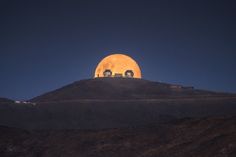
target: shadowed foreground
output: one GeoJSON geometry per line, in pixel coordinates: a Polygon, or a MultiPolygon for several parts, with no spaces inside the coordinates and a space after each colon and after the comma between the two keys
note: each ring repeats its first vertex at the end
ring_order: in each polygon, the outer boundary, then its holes
{"type": "Polygon", "coordinates": [[[99,157],[156,157],[214,157],[236,157],[236,117],[211,117],[209,118],[188,118],[176,120],[163,124],[149,126],[120,128],[97,130],[26,130],[1,126],[0,129],[0,156],[14,156],[31,157],[39,156],[50,157],[61,156],[66,157],[77,156],[86,157],[90,156],[99,157]]]}

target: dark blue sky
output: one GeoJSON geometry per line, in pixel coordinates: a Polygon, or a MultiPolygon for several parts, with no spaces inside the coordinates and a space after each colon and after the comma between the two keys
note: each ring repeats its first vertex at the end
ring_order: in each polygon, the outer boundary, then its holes
{"type": "Polygon", "coordinates": [[[135,0],[93,0],[56,1],[30,0],[0,0],[0,16],[1,20],[0,31],[0,97],[6,97],[14,99],[28,99],[48,91],[58,88],[71,82],[92,77],[97,63],[105,56],[112,53],[123,53],[131,56],[138,62],[142,70],[143,78],[151,80],[189,85],[199,88],[219,91],[236,92],[236,5],[235,1],[219,0],[198,0],[194,1],[186,0],[159,0],[151,1],[145,0],[141,1],[135,0]]]}

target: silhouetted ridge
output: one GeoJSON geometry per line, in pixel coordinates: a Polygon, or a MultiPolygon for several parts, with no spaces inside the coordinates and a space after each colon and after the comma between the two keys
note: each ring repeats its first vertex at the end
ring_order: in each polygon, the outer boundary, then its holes
{"type": "Polygon", "coordinates": [[[140,126],[145,124],[160,123],[168,121],[177,118],[194,117],[236,115],[236,94],[231,94],[219,93],[200,90],[196,90],[191,87],[184,87],[179,85],[175,85],[138,79],[116,78],[98,78],[78,81],[51,92],[45,94],[37,97],[29,101],[19,102],[0,103],[0,125],[12,126],[20,128],[37,129],[91,129],[112,128],[134,126],[140,126]]]}
{"type": "Polygon", "coordinates": [[[192,96],[190,97],[199,96],[212,96],[223,95],[218,93],[200,90],[196,90],[191,87],[185,87],[178,85],[156,82],[149,81],[141,79],[114,78],[97,78],[95,79],[90,79],[78,81],[73,83],[51,92],[49,92],[40,96],[34,98],[30,101],[39,102],[62,101],[70,100],[89,99],[149,99],[170,98],[187,97],[192,96]]]}
{"type": "Polygon", "coordinates": [[[10,103],[15,102],[13,100],[6,98],[0,98],[0,103],[10,103]]]}

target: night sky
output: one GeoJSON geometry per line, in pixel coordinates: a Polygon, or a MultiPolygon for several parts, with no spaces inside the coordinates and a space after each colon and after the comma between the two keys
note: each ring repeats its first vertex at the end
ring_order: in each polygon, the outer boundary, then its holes
{"type": "Polygon", "coordinates": [[[50,91],[78,80],[92,78],[97,64],[104,57],[112,53],[124,53],[134,58],[140,65],[144,79],[180,84],[202,89],[231,92],[236,92],[236,2],[224,0],[198,0],[194,1],[188,0],[159,0],[151,1],[145,0],[141,1],[135,0],[96,0],[92,1],[86,0],[63,1],[59,0],[52,1],[34,0],[1,0],[0,7],[0,96],[15,99],[29,99],[40,94],[50,91]]]}

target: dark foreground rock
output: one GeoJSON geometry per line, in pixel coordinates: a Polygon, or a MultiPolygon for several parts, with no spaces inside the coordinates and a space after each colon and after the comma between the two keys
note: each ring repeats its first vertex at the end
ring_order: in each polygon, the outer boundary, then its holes
{"type": "Polygon", "coordinates": [[[7,157],[14,156],[21,157],[76,157],[74,156],[83,157],[236,157],[236,117],[209,117],[207,118],[187,118],[176,120],[163,124],[138,127],[118,128],[99,130],[27,130],[0,126],[0,157],[7,157]]]}

